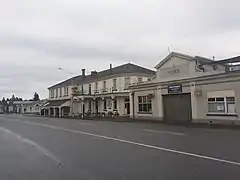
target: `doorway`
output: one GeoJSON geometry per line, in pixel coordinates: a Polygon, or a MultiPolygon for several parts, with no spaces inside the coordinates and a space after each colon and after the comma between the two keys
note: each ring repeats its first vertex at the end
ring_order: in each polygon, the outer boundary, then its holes
{"type": "Polygon", "coordinates": [[[128,115],[130,115],[130,102],[129,97],[127,98],[125,98],[125,113],[128,115]]]}
{"type": "Polygon", "coordinates": [[[174,94],[164,95],[163,98],[164,117],[164,120],[169,123],[174,124],[186,124],[192,121],[192,116],[191,101],[191,97],[190,93],[186,93],[188,94],[174,94]]]}

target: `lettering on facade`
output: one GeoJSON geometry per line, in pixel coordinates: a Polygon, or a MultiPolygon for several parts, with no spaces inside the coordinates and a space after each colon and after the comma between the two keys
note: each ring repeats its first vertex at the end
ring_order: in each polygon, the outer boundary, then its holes
{"type": "Polygon", "coordinates": [[[176,68],[167,72],[170,74],[173,74],[181,72],[180,71],[180,69],[178,68],[176,68]]]}

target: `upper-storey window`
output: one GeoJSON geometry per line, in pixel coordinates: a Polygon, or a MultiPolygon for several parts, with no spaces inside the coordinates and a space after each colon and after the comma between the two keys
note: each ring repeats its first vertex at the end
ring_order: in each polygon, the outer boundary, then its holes
{"type": "Polygon", "coordinates": [[[128,89],[130,85],[130,77],[125,77],[125,89],[128,89]]]}
{"type": "Polygon", "coordinates": [[[138,82],[142,82],[142,77],[139,77],[138,80],[138,82]]]}
{"type": "Polygon", "coordinates": [[[117,79],[113,79],[113,90],[117,89],[117,79]]]}
{"type": "Polygon", "coordinates": [[[62,88],[61,86],[60,91],[59,97],[62,97],[62,88]]]}
{"type": "Polygon", "coordinates": [[[89,84],[89,95],[91,95],[91,84],[89,84]]]}
{"type": "Polygon", "coordinates": [[[106,89],[106,81],[103,81],[103,89],[106,89]]]}
{"type": "Polygon", "coordinates": [[[54,98],[54,90],[52,90],[54,89],[50,90],[50,98],[54,98]]]}
{"type": "Polygon", "coordinates": [[[68,90],[69,88],[68,87],[64,87],[64,96],[68,96],[68,90]]]}
{"type": "Polygon", "coordinates": [[[55,95],[56,99],[58,96],[58,88],[55,89],[56,93],[56,97],[55,95]]]}
{"type": "Polygon", "coordinates": [[[95,90],[98,90],[98,82],[96,82],[95,85],[95,90]]]}

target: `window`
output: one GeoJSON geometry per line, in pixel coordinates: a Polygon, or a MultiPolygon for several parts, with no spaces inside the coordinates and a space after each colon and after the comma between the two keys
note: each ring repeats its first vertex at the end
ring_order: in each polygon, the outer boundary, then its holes
{"type": "Polygon", "coordinates": [[[89,84],[89,95],[91,95],[91,84],[89,84]]]}
{"type": "Polygon", "coordinates": [[[32,111],[32,107],[30,107],[30,111],[32,111]]]}
{"type": "Polygon", "coordinates": [[[125,77],[125,89],[128,89],[130,85],[130,77],[125,77]]]}
{"type": "Polygon", "coordinates": [[[68,96],[68,87],[64,87],[64,96],[68,96]]]}
{"type": "Polygon", "coordinates": [[[96,82],[95,85],[95,90],[98,90],[98,82],[96,82]]]}
{"type": "Polygon", "coordinates": [[[232,97],[214,97],[208,98],[208,112],[211,113],[219,113],[230,114],[234,114],[235,112],[235,98],[231,96],[232,97]]]}
{"type": "Polygon", "coordinates": [[[91,110],[92,109],[92,105],[91,100],[89,100],[89,104],[87,105],[89,105],[88,109],[91,110]]]}
{"type": "Polygon", "coordinates": [[[103,89],[106,89],[106,81],[103,81],[103,89]]]}
{"type": "Polygon", "coordinates": [[[50,97],[53,98],[54,98],[54,90],[50,90],[50,97]]]}
{"type": "Polygon", "coordinates": [[[113,79],[113,88],[114,90],[117,89],[117,79],[113,79]]]}
{"type": "Polygon", "coordinates": [[[151,78],[148,78],[148,81],[151,81],[151,78]]]}
{"type": "Polygon", "coordinates": [[[142,82],[142,77],[139,77],[138,80],[138,82],[142,82]]]}
{"type": "Polygon", "coordinates": [[[60,93],[59,97],[62,97],[62,88],[60,88],[60,93]]]}
{"type": "Polygon", "coordinates": [[[139,112],[150,112],[151,114],[152,110],[152,104],[151,99],[147,96],[139,96],[138,98],[139,112]]]}
{"type": "Polygon", "coordinates": [[[114,110],[117,110],[117,99],[115,97],[114,102],[114,110]]]}
{"type": "Polygon", "coordinates": [[[108,109],[107,108],[107,102],[105,98],[104,100],[104,110],[108,109]]]}
{"type": "Polygon", "coordinates": [[[56,99],[58,96],[58,89],[55,89],[56,93],[56,97],[55,95],[56,99]]]}

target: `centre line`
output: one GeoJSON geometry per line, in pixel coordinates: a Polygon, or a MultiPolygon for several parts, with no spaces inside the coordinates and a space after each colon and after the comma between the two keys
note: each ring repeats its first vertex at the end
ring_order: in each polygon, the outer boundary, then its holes
{"type": "Polygon", "coordinates": [[[240,166],[240,162],[217,158],[208,156],[204,156],[204,155],[186,152],[172,149],[155,146],[132,141],[125,140],[123,139],[115,138],[107,136],[90,133],[89,133],[82,131],[75,130],[59,127],[48,125],[30,122],[29,121],[13,120],[9,120],[9,119],[5,121],[10,121],[27,124],[31,125],[44,127],[56,130],[64,131],[73,133],[78,134],[85,135],[89,136],[96,137],[109,140],[121,142],[127,144],[135,145],[141,147],[143,147],[151,149],[159,150],[176,154],[178,154],[196,158],[210,160],[227,164],[231,164],[233,165],[240,166]]]}
{"type": "Polygon", "coordinates": [[[143,129],[143,131],[150,132],[160,133],[167,134],[175,135],[184,136],[185,134],[184,133],[180,133],[167,131],[155,130],[147,129],[143,129]]]}

